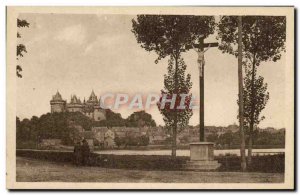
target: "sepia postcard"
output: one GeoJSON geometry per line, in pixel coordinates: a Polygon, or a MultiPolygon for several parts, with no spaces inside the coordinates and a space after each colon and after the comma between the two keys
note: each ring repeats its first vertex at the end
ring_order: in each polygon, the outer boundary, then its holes
{"type": "Polygon", "coordinates": [[[294,117],[294,7],[288,7],[54,7],[19,7],[9,6],[6,11],[7,99],[6,185],[8,189],[192,189],[226,189],[230,190],[247,189],[286,189],[291,190],[295,189],[294,117]]]}

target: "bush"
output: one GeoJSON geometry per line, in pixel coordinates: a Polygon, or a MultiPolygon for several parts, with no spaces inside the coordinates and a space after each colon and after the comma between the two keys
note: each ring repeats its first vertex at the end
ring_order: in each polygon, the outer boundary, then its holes
{"type": "MultiPolygon", "coordinates": [[[[257,156],[252,156],[252,163],[251,167],[247,165],[247,170],[251,172],[264,172],[279,173],[283,173],[285,169],[285,155],[283,154],[279,154],[275,155],[257,156]]],[[[229,155],[224,155],[226,156],[221,156],[215,157],[216,160],[220,163],[221,163],[220,171],[239,171],[240,169],[240,158],[239,156],[229,155]]]]}
{"type": "MultiPolygon", "coordinates": [[[[174,159],[170,156],[150,155],[119,155],[101,154],[91,153],[90,158],[90,166],[98,166],[108,168],[128,169],[147,170],[179,170],[183,168],[186,163],[190,158],[181,156],[174,159]]],[[[284,161],[285,157],[283,153],[278,155],[262,156],[253,156],[252,167],[249,167],[248,171],[255,172],[275,172],[284,173],[284,161]]],[[[15,155],[22,157],[38,159],[56,162],[65,162],[72,163],[74,158],[73,153],[71,152],[47,151],[18,150],[17,150],[15,155]]],[[[215,158],[221,165],[218,171],[240,171],[240,157],[228,155],[229,156],[219,156],[215,158]]]]}

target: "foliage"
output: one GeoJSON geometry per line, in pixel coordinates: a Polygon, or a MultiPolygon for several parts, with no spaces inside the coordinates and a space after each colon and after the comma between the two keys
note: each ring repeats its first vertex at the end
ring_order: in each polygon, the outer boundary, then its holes
{"type": "Polygon", "coordinates": [[[118,148],[122,145],[125,144],[124,141],[125,140],[116,135],[114,139],[114,141],[116,145],[118,148]]]}
{"type": "Polygon", "coordinates": [[[244,78],[244,119],[245,123],[244,125],[249,128],[252,122],[252,120],[254,125],[258,125],[265,117],[264,116],[260,116],[261,112],[265,107],[269,99],[269,92],[267,92],[267,83],[264,83],[264,79],[261,75],[256,78],[256,74],[254,75],[253,86],[252,84],[252,80],[253,74],[251,70],[247,69],[246,70],[246,74],[244,78]],[[253,111],[253,119],[251,119],[251,115],[253,111]]]}
{"type": "Polygon", "coordinates": [[[155,121],[152,118],[151,114],[149,114],[144,111],[137,111],[139,112],[135,112],[129,116],[126,120],[126,126],[129,127],[145,127],[143,126],[151,127],[155,127],[156,125],[155,121]]]}
{"type": "Polygon", "coordinates": [[[127,135],[124,137],[115,136],[114,142],[119,149],[122,145],[123,146],[126,148],[128,146],[145,146],[149,145],[149,136],[145,135],[135,136],[129,135],[127,135]]]}
{"type": "Polygon", "coordinates": [[[208,134],[206,137],[206,141],[209,142],[215,142],[218,138],[218,134],[216,133],[211,133],[213,134],[208,134]]]}
{"type": "MultiPolygon", "coordinates": [[[[18,56],[19,57],[23,57],[23,52],[27,53],[27,52],[26,48],[24,44],[18,44],[16,50],[17,60],[19,60],[18,56]]],[[[18,28],[29,27],[30,24],[25,20],[17,19],[17,26],[18,28]]],[[[21,75],[22,69],[23,68],[19,65],[16,66],[16,71],[17,77],[22,78],[22,73],[21,75]]],[[[17,38],[21,38],[21,35],[18,31],[17,34],[17,38]]]]}
{"type": "MultiPolygon", "coordinates": [[[[286,17],[280,16],[242,16],[242,31],[243,53],[243,58],[251,60],[253,63],[254,59],[257,66],[263,61],[271,60],[275,62],[281,58],[281,52],[285,50],[286,32],[286,17]]],[[[218,39],[222,40],[218,48],[225,53],[233,54],[233,55],[237,56],[237,47],[233,47],[237,45],[238,35],[238,26],[237,24],[238,20],[238,16],[223,16],[220,21],[218,25],[218,39]]]]}
{"type": "MultiPolygon", "coordinates": [[[[145,170],[173,170],[177,171],[183,168],[186,164],[190,157],[183,156],[179,156],[174,159],[170,156],[156,155],[124,155],[104,154],[100,154],[92,153],[90,156],[90,165],[93,166],[104,167],[102,168],[145,170]]],[[[277,172],[284,173],[285,162],[285,158],[284,154],[277,154],[279,155],[254,156],[253,163],[251,167],[248,171],[255,172],[266,172],[273,173],[277,172]]],[[[46,160],[52,162],[74,163],[74,155],[72,152],[54,151],[43,151],[21,150],[16,150],[16,156],[21,157],[35,159],[46,160]]],[[[239,160],[240,162],[240,157],[236,156],[216,156],[215,158],[221,165],[218,171],[222,172],[235,171],[240,171],[239,160]]]]}
{"type": "Polygon", "coordinates": [[[29,23],[25,20],[17,19],[17,27],[29,27],[29,23]]]}
{"type": "Polygon", "coordinates": [[[93,126],[102,127],[121,127],[126,125],[126,120],[122,118],[121,114],[120,113],[116,113],[109,109],[107,109],[106,112],[106,120],[98,121],[93,122],[93,126]]]}
{"type": "Polygon", "coordinates": [[[97,121],[93,122],[93,126],[102,127],[142,127],[144,126],[155,127],[156,125],[155,121],[152,118],[152,116],[144,111],[135,112],[128,117],[127,119],[123,119],[120,113],[116,113],[109,109],[107,109],[106,112],[106,119],[101,121],[97,121]]]}
{"type": "Polygon", "coordinates": [[[161,92],[162,96],[168,97],[168,99],[172,99],[172,95],[176,95],[176,98],[174,108],[172,108],[170,102],[165,103],[165,108],[161,108],[162,97],[158,103],[158,108],[161,113],[164,117],[163,119],[165,123],[167,128],[171,129],[175,125],[179,127],[181,131],[187,125],[192,115],[192,110],[190,107],[190,103],[192,98],[192,94],[189,94],[192,86],[191,77],[190,73],[185,76],[186,67],[187,67],[185,63],[181,57],[178,63],[179,64],[177,72],[177,90],[175,84],[175,75],[174,62],[174,58],[170,57],[172,58],[167,62],[169,63],[168,68],[168,74],[164,74],[164,88],[161,92]],[[186,94],[189,96],[185,97],[184,109],[178,109],[178,105],[179,106],[182,99],[179,94],[186,94]]]}
{"type": "Polygon", "coordinates": [[[49,113],[45,114],[40,117],[33,116],[30,120],[28,119],[24,119],[21,121],[17,116],[16,121],[16,128],[17,144],[21,142],[27,142],[32,141],[37,143],[41,141],[41,139],[62,139],[63,143],[68,144],[72,144],[72,137],[75,131],[79,131],[72,125],[78,125],[82,126],[86,130],[90,130],[92,124],[92,120],[79,112],[67,112],[63,113],[49,113]]]}
{"type": "MultiPolygon", "coordinates": [[[[272,132],[261,130],[256,130],[253,132],[254,140],[254,144],[255,148],[267,148],[272,147],[278,148],[276,147],[284,148],[285,146],[285,131],[279,130],[272,132]]],[[[211,134],[207,136],[207,141],[212,142],[214,142],[219,148],[224,149],[235,148],[239,148],[235,146],[238,146],[240,143],[239,137],[239,133],[238,131],[236,132],[228,131],[218,136],[217,134],[211,134]]],[[[248,144],[249,134],[249,130],[248,130],[244,133],[246,133],[246,140],[248,144]]]]}
{"type": "Polygon", "coordinates": [[[173,55],[177,53],[186,51],[186,45],[192,43],[196,41],[200,38],[205,38],[214,32],[215,24],[215,20],[213,16],[206,16],[172,15],[138,15],[136,20],[132,19],[132,32],[134,33],[138,43],[147,51],[154,51],[157,53],[158,57],[155,62],[170,55],[173,55]]]}
{"type": "Polygon", "coordinates": [[[149,140],[150,142],[149,137],[150,136],[144,135],[143,135],[139,137],[139,145],[144,146],[150,145],[149,144],[149,140]]]}

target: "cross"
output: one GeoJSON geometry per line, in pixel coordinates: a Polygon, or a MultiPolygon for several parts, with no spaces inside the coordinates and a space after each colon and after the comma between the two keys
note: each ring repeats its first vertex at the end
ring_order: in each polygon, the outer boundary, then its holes
{"type": "Polygon", "coordinates": [[[198,58],[197,62],[199,67],[199,78],[200,96],[200,100],[199,115],[200,121],[199,138],[200,142],[204,142],[205,141],[204,132],[204,67],[205,63],[204,56],[205,51],[206,51],[211,47],[218,47],[218,43],[217,42],[209,43],[204,43],[204,39],[203,37],[199,39],[199,44],[188,45],[184,48],[187,49],[191,49],[196,48],[198,49],[197,54],[198,52],[198,58]]]}

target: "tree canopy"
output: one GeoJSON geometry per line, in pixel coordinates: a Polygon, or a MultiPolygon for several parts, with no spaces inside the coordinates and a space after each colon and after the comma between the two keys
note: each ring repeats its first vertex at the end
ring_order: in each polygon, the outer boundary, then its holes
{"type": "Polygon", "coordinates": [[[196,41],[200,38],[205,38],[214,32],[215,24],[215,20],[213,16],[200,16],[178,15],[138,15],[137,18],[132,20],[132,32],[134,33],[138,43],[147,51],[155,51],[158,55],[156,63],[161,59],[169,55],[173,55],[181,51],[183,52],[186,51],[186,45],[196,41]]]}
{"type": "MultiPolygon", "coordinates": [[[[255,63],[255,65],[259,65],[263,61],[270,61],[268,60],[276,61],[281,58],[281,52],[285,51],[286,31],[286,17],[280,16],[242,16],[242,32],[243,58],[255,63]]],[[[218,38],[221,42],[219,49],[226,53],[232,54],[237,56],[238,52],[236,47],[238,39],[238,25],[237,27],[238,20],[238,16],[223,16],[220,20],[218,27],[218,38]]]]}
{"type": "Polygon", "coordinates": [[[139,112],[135,112],[129,116],[126,120],[126,126],[131,127],[142,127],[146,126],[151,127],[155,127],[156,125],[155,121],[152,118],[151,114],[149,114],[144,111],[137,111],[139,112]]]}
{"type": "Polygon", "coordinates": [[[40,139],[61,139],[64,143],[68,144],[71,142],[70,137],[71,133],[76,130],[73,125],[78,125],[82,126],[86,130],[90,130],[92,126],[93,121],[89,118],[81,113],[77,112],[64,112],[62,113],[48,113],[43,115],[39,117],[34,116],[30,119],[23,119],[21,122],[19,118],[16,119],[16,126],[17,144],[21,144],[23,142],[27,142],[29,141],[38,143],[40,139]]]}

